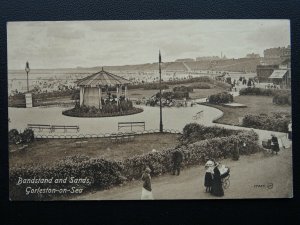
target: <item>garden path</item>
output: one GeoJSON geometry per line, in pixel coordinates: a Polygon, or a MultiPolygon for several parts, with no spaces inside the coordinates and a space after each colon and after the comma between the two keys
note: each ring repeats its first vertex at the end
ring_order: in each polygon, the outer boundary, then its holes
{"type": "MultiPolygon", "coordinates": [[[[292,150],[289,148],[280,151],[278,155],[273,155],[270,153],[258,153],[248,156],[241,156],[238,161],[234,161],[227,159],[220,162],[231,168],[230,183],[230,187],[226,189],[224,198],[230,199],[235,198],[281,198],[292,197],[292,150]]],[[[155,199],[214,199],[219,197],[214,197],[204,191],[203,183],[205,171],[203,165],[182,170],[180,176],[173,176],[168,174],[158,177],[152,178],[152,186],[155,199]]],[[[76,197],[74,200],[140,200],[142,181],[133,181],[123,186],[115,187],[107,190],[90,193],[76,197]]]]}

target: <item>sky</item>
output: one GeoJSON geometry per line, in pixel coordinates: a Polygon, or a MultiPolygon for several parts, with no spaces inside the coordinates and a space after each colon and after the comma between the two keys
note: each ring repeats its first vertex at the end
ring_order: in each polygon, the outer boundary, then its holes
{"type": "Polygon", "coordinates": [[[289,20],[145,20],[129,21],[73,21],[39,22],[8,22],[7,27],[8,55],[8,69],[24,69],[26,61],[30,62],[30,67],[34,69],[67,68],[124,65],[129,65],[158,62],[158,50],[162,51],[162,62],[169,62],[181,58],[195,58],[201,56],[220,56],[221,52],[228,58],[243,58],[249,53],[257,53],[263,56],[263,50],[272,47],[285,47],[290,44],[290,27],[289,20]]]}

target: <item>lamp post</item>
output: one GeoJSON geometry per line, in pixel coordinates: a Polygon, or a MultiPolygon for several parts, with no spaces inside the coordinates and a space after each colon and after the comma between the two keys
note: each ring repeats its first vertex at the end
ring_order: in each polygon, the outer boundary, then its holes
{"type": "Polygon", "coordinates": [[[159,82],[160,86],[159,84],[160,90],[160,132],[163,132],[163,128],[162,115],[162,97],[161,82],[161,55],[159,50],[159,75],[160,79],[159,82]]]}
{"type": "Polygon", "coordinates": [[[25,70],[27,74],[27,92],[29,92],[29,84],[28,75],[30,71],[29,64],[27,60],[25,70]]]}

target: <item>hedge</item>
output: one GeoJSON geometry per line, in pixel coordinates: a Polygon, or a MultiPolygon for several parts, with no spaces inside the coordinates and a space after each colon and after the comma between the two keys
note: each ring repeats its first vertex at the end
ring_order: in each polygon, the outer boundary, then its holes
{"type": "Polygon", "coordinates": [[[233,102],[233,96],[230,94],[226,92],[221,92],[223,93],[213,94],[215,95],[210,95],[208,98],[209,103],[216,104],[221,104],[233,102]]]}
{"type": "Polygon", "coordinates": [[[205,83],[197,83],[199,84],[194,84],[191,86],[195,89],[210,89],[211,87],[209,84],[205,83]]]}
{"type": "MultiPolygon", "coordinates": [[[[156,90],[160,89],[160,84],[158,83],[145,83],[141,84],[129,84],[128,87],[129,91],[131,89],[136,89],[143,88],[145,90],[156,90]]],[[[164,89],[169,89],[169,86],[166,84],[161,84],[161,88],[164,89]]]]}
{"type": "Polygon", "coordinates": [[[270,115],[263,114],[257,115],[247,114],[243,119],[242,126],[247,127],[265,130],[268,130],[282,132],[288,132],[288,125],[290,121],[290,116],[285,115],[277,113],[276,114],[270,115]]]}
{"type": "Polygon", "coordinates": [[[181,137],[180,138],[180,142],[183,144],[192,143],[197,141],[202,140],[208,139],[216,137],[224,137],[232,135],[236,135],[240,133],[241,131],[242,130],[237,130],[227,129],[222,127],[212,126],[208,127],[197,123],[191,123],[186,125],[183,129],[183,133],[181,137]]]}
{"type": "Polygon", "coordinates": [[[193,87],[189,86],[177,86],[173,88],[173,92],[193,92],[193,87]]]}
{"type": "Polygon", "coordinates": [[[273,103],[279,105],[291,105],[291,94],[290,92],[288,93],[276,93],[273,98],[273,103]]]}
{"type": "Polygon", "coordinates": [[[246,88],[242,88],[239,92],[240,95],[250,95],[267,96],[274,96],[280,94],[290,94],[290,91],[286,90],[270,89],[257,88],[253,87],[250,87],[246,88]]]}
{"type": "Polygon", "coordinates": [[[171,156],[174,151],[181,151],[184,156],[183,168],[206,162],[210,157],[218,160],[234,156],[234,149],[236,145],[239,149],[241,154],[251,154],[261,150],[257,143],[258,139],[258,135],[253,131],[243,131],[236,135],[232,135],[225,137],[219,137],[200,141],[173,149],[166,149],[161,151],[144,154],[125,159],[121,161],[115,161],[98,158],[91,158],[84,156],[69,157],[53,165],[25,166],[10,168],[9,172],[10,176],[9,180],[10,186],[10,198],[13,200],[44,200],[56,198],[56,196],[65,197],[71,194],[66,193],[57,195],[53,194],[25,195],[25,189],[28,184],[20,185],[15,185],[18,181],[19,177],[26,178],[49,178],[60,179],[73,177],[78,178],[86,178],[90,180],[90,184],[80,183],[82,184],[53,184],[49,185],[37,184],[29,184],[33,188],[55,188],[60,189],[74,187],[81,188],[86,192],[95,189],[100,190],[112,187],[116,185],[120,185],[128,181],[141,178],[142,173],[146,166],[150,167],[152,171],[152,176],[156,176],[170,172],[172,167],[171,156]]]}

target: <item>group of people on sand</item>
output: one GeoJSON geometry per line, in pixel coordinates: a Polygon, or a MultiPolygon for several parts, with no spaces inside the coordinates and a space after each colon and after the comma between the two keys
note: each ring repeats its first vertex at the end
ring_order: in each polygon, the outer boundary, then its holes
{"type": "MultiPolygon", "coordinates": [[[[206,171],[204,179],[204,185],[206,189],[206,192],[211,193],[211,195],[219,197],[224,196],[224,192],[222,183],[222,179],[228,176],[230,172],[230,169],[225,167],[219,163],[212,160],[208,160],[205,166],[206,171]]],[[[152,191],[151,182],[151,169],[147,166],[142,175],[142,179],[143,183],[141,198],[143,200],[152,200],[154,199],[152,191]]],[[[177,150],[172,153],[172,175],[176,175],[179,176],[180,174],[181,165],[183,161],[183,155],[181,151],[177,150]]]]}

